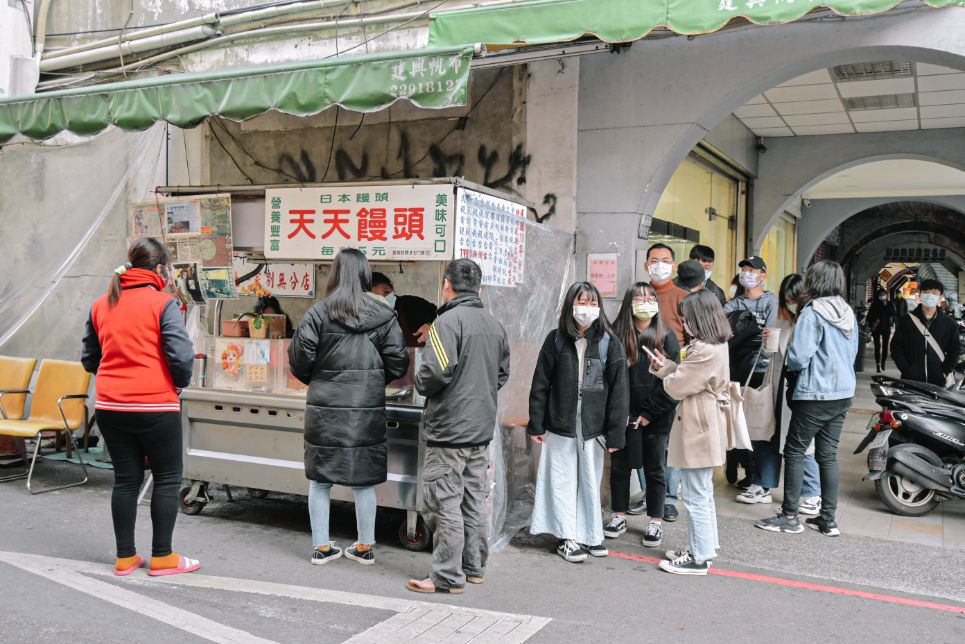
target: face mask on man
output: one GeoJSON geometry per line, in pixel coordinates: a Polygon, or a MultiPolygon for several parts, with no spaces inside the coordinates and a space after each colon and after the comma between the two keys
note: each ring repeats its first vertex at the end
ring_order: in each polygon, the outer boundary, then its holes
{"type": "Polygon", "coordinates": [[[931,308],[936,308],[940,301],[940,296],[935,294],[922,294],[921,297],[921,302],[924,307],[931,308]]]}
{"type": "Polygon", "coordinates": [[[878,297],[879,300],[883,302],[886,302],[887,300],[887,295],[885,294],[880,294],[878,297]]]}
{"type": "Polygon", "coordinates": [[[397,295],[393,292],[392,292],[384,296],[387,302],[390,307],[395,308],[397,300],[397,295]]]}
{"type": "Polygon", "coordinates": [[[653,318],[658,313],[659,307],[658,302],[644,302],[646,303],[633,304],[632,309],[634,317],[641,320],[648,320],[653,318]]]}
{"type": "Polygon", "coordinates": [[[583,327],[588,327],[599,318],[600,312],[600,308],[597,306],[586,306],[578,305],[573,307],[573,317],[578,326],[583,327]]]}
{"type": "Polygon", "coordinates": [[[648,272],[652,280],[655,280],[659,282],[663,282],[671,278],[672,272],[672,265],[664,262],[655,262],[648,267],[648,272]]]}
{"type": "Polygon", "coordinates": [[[759,282],[758,276],[751,272],[742,272],[739,277],[739,282],[746,290],[750,290],[758,286],[759,282]]]}
{"type": "Polygon", "coordinates": [[[905,298],[906,304],[907,302],[908,311],[910,312],[916,308],[917,307],[917,303],[914,297],[907,297],[909,298],[905,298]]]}

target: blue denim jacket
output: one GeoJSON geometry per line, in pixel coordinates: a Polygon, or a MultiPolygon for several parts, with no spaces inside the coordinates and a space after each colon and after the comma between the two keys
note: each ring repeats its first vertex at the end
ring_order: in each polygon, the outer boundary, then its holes
{"type": "Polygon", "coordinates": [[[799,372],[792,400],[839,400],[854,397],[856,383],[854,364],[858,346],[858,331],[856,322],[850,339],[840,330],[821,317],[811,306],[807,306],[801,313],[795,326],[787,357],[787,370],[793,372],[799,372]]]}

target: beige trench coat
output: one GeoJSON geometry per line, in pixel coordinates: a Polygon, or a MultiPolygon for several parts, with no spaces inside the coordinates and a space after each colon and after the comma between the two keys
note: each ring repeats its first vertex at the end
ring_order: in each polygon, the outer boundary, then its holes
{"type": "Polygon", "coordinates": [[[703,468],[720,466],[725,463],[730,425],[729,418],[729,390],[730,382],[728,344],[709,344],[697,341],[689,346],[685,360],[679,366],[669,361],[660,369],[651,371],[663,380],[664,389],[672,397],[680,401],[669,438],[667,465],[680,468],[703,468]]]}

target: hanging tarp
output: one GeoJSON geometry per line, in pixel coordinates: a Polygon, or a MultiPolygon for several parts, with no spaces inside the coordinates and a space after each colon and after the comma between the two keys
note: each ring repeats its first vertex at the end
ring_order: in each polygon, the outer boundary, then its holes
{"type": "MultiPolygon", "coordinates": [[[[504,5],[440,12],[431,15],[429,47],[438,47],[482,43],[493,48],[567,42],[589,35],[610,43],[630,42],[643,38],[657,27],[665,27],[681,35],[698,35],[717,31],[733,20],[742,19],[761,25],[781,24],[797,20],[816,8],[826,8],[845,16],[864,16],[884,12],[900,4],[901,0],[535,0],[504,5]]],[[[925,4],[934,7],[965,6],[965,0],[926,0],[925,4]]]]}
{"type": "Polygon", "coordinates": [[[419,107],[431,109],[467,105],[469,69],[473,51],[471,47],[455,47],[249,68],[204,73],[180,74],[100,85],[0,100],[0,144],[19,134],[41,141],[65,130],[80,135],[96,134],[111,125],[127,130],[143,130],[161,120],[186,129],[196,126],[212,115],[241,121],[272,110],[300,116],[315,114],[335,105],[354,111],[369,112],[383,109],[398,100],[407,100],[419,107]]]}

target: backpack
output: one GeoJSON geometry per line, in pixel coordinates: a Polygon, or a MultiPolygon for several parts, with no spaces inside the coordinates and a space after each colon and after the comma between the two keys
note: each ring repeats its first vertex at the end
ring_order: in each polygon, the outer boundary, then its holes
{"type": "MultiPolygon", "coordinates": [[[[603,336],[599,342],[599,351],[602,368],[605,372],[610,341],[610,333],[604,332],[603,336]]],[[[555,333],[554,345],[555,347],[555,352],[557,356],[561,353],[564,346],[564,339],[561,335],[558,328],[555,333]]]]}
{"type": "Polygon", "coordinates": [[[727,314],[727,318],[733,334],[728,343],[731,380],[741,382],[745,381],[753,368],[756,355],[762,344],[761,330],[753,314],[748,309],[741,309],[727,314]]]}

